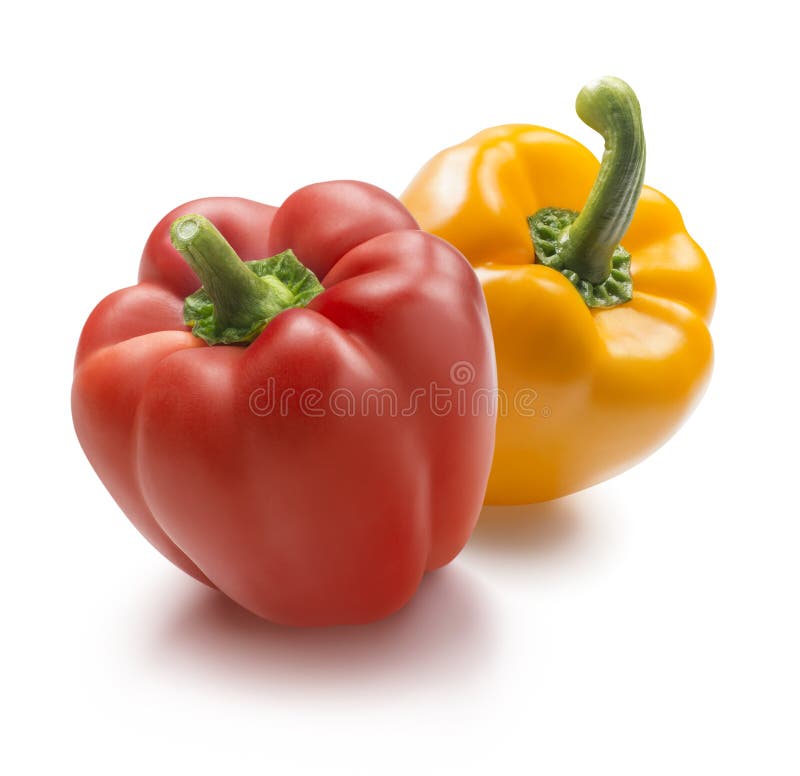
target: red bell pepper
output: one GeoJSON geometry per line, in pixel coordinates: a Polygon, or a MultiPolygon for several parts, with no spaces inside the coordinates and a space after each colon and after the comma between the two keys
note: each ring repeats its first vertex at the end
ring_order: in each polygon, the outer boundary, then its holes
{"type": "Polygon", "coordinates": [[[78,437],[96,472],[141,534],[178,566],[268,620],[295,625],[362,623],[388,615],[410,600],[425,571],[447,564],[467,541],[479,514],[491,460],[495,421],[489,399],[497,385],[488,316],[479,283],[465,259],[447,243],[420,230],[402,204],[381,189],[354,181],[310,185],[294,194],[278,209],[243,199],[204,199],[177,208],[158,224],[144,248],[138,285],[115,292],[100,302],[87,321],[77,351],[73,392],[73,416],[78,437]]]}

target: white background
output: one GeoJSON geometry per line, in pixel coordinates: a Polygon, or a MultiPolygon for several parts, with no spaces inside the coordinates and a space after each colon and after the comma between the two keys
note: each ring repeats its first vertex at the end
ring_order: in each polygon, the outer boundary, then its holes
{"type": "Polygon", "coordinates": [[[800,770],[800,511],[798,507],[798,212],[797,45],[785,2],[731,3],[724,12],[695,3],[355,3],[85,3],[20,3],[2,12],[2,368],[2,712],[1,770],[6,774],[277,773],[797,774],[800,770]],[[647,182],[672,196],[718,273],[717,367],[705,401],[672,441],[635,470],[587,492],[539,507],[487,511],[471,543],[452,565],[427,579],[408,609],[377,626],[319,631],[289,631],[255,620],[170,566],[129,525],[84,460],[72,430],[68,401],[73,351],[83,321],[100,297],[135,280],[140,249],[156,220],[180,202],[206,195],[240,195],[276,204],[306,182],[346,177],[369,180],[397,194],[432,153],[493,124],[535,122],[573,134],[599,154],[602,143],[573,113],[573,99],[583,82],[608,72],[636,87],[643,107],[649,152],[647,182]]]}

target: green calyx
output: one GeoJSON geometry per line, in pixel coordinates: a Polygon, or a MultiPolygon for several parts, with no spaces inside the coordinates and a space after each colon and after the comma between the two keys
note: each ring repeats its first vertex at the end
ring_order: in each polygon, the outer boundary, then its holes
{"type": "Polygon", "coordinates": [[[604,137],[605,148],[599,172],[585,205],[580,212],[548,207],[527,218],[537,261],[560,272],[573,283],[589,307],[611,307],[631,300],[633,291],[630,270],[630,255],[619,243],[631,222],[643,186],[646,151],[639,103],[632,89],[619,78],[604,77],[584,87],[576,99],[576,110],[580,118],[604,137]]]}
{"type": "Polygon", "coordinates": [[[184,320],[194,334],[210,345],[225,344],[246,344],[253,341],[278,314],[286,309],[304,307],[325,290],[314,274],[301,263],[290,249],[263,260],[242,262],[233,249],[212,223],[203,216],[193,214],[179,217],[170,227],[171,242],[200,278],[203,287],[186,298],[184,306],[184,320]]]}
{"type": "Polygon", "coordinates": [[[603,282],[594,284],[580,277],[578,273],[566,266],[560,249],[559,236],[565,233],[579,216],[577,212],[565,209],[553,208],[544,208],[528,218],[537,260],[541,263],[560,272],[574,285],[589,307],[610,307],[629,301],[632,297],[632,284],[630,272],[630,254],[620,245],[615,246],[611,259],[611,268],[608,276],[603,282]]]}

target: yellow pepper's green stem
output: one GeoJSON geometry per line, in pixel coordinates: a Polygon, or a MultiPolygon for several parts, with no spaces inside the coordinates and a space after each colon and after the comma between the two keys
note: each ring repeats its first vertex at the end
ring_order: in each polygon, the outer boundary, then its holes
{"type": "Polygon", "coordinates": [[[639,103],[633,90],[622,79],[605,77],[586,85],[580,92],[576,101],[576,112],[584,122],[602,135],[605,141],[605,148],[599,172],[584,208],[561,237],[560,256],[566,269],[572,270],[583,280],[593,284],[603,283],[611,273],[613,255],[632,219],[642,188],[644,177],[646,150],[639,103]]]}

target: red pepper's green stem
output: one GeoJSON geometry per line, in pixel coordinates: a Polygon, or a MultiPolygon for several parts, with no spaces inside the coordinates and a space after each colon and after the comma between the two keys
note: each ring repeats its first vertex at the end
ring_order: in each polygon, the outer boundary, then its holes
{"type": "Polygon", "coordinates": [[[593,284],[603,283],[609,276],[612,266],[612,257],[632,219],[643,186],[646,151],[639,103],[632,89],[622,80],[612,77],[604,77],[584,87],[576,99],[576,109],[580,118],[604,137],[605,148],[599,172],[584,208],[562,237],[560,254],[564,267],[575,272],[581,279],[593,284]]]}
{"type": "Polygon", "coordinates": [[[219,329],[249,329],[255,322],[273,317],[278,309],[283,309],[291,303],[293,294],[280,283],[266,283],[244,264],[230,245],[209,220],[200,215],[190,214],[177,219],[171,226],[170,235],[173,244],[199,277],[205,290],[213,303],[216,322],[219,329]]]}

